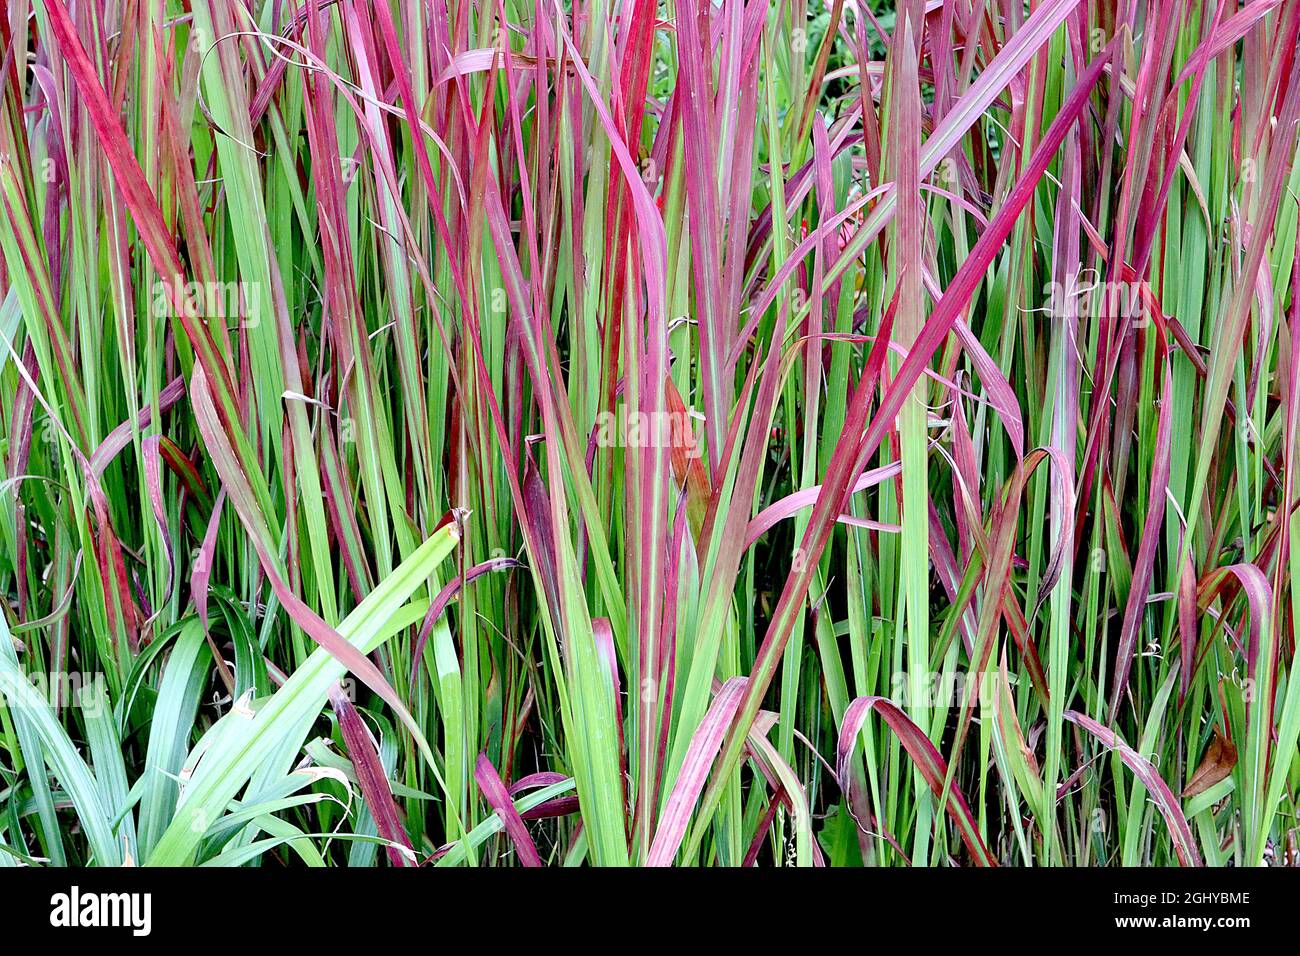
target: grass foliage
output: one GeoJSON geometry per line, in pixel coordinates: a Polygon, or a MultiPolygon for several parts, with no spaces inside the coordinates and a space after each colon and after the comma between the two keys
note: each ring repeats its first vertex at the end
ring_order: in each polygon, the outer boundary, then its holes
{"type": "Polygon", "coordinates": [[[1252,865],[1297,862],[1300,688],[1293,623],[1300,600],[1300,258],[1297,253],[1300,4],[1284,0],[829,0],[574,0],[8,0],[0,25],[0,865],[1252,865]]]}

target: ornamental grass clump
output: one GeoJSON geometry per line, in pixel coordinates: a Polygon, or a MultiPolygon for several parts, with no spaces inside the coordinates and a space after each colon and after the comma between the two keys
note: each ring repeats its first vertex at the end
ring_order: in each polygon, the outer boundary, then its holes
{"type": "Polygon", "coordinates": [[[1294,865],[1298,861],[1300,687],[1293,622],[1300,602],[1300,380],[1297,125],[1300,120],[1300,4],[1279,0],[841,0],[522,3],[511,0],[9,0],[0,29],[0,865],[1294,865]]]}

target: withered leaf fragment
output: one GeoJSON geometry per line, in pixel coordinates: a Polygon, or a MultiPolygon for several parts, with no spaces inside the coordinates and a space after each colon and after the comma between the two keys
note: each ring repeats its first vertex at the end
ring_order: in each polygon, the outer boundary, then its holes
{"type": "Polygon", "coordinates": [[[1184,798],[1191,797],[1203,792],[1227,777],[1235,766],[1237,761],[1237,749],[1234,743],[1215,726],[1215,737],[1208,747],[1190,782],[1182,794],[1184,798]]]}

